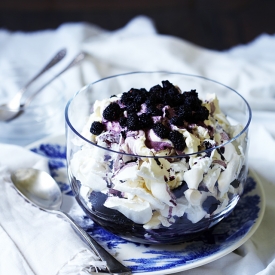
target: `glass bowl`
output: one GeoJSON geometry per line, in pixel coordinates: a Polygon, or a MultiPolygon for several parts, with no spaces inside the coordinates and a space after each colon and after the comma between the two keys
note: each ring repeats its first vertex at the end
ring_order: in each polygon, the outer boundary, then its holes
{"type": "MultiPolygon", "coordinates": [[[[20,145],[21,146],[25,146],[40,139],[44,138],[50,135],[61,133],[60,129],[64,129],[64,112],[66,101],[64,94],[65,87],[64,82],[59,79],[57,79],[43,89],[33,100],[20,116],[8,122],[0,121],[0,126],[1,130],[0,135],[0,142],[4,143],[20,145]]],[[[40,88],[44,83],[39,82],[33,87],[40,88]]],[[[7,99],[1,103],[5,103],[9,100],[7,99]]]]}
{"type": "Polygon", "coordinates": [[[65,110],[68,172],[70,184],[79,204],[90,218],[107,230],[121,237],[131,241],[150,244],[163,244],[183,242],[198,236],[202,231],[208,230],[230,214],[236,205],[243,191],[247,175],[248,130],[251,118],[251,110],[245,99],[233,89],[216,81],[199,76],[169,72],[133,72],[104,78],[82,88],[68,103],[65,110]],[[208,104],[209,113],[215,114],[215,128],[202,121],[196,125],[192,122],[179,127],[184,135],[186,146],[184,150],[180,149],[167,151],[167,147],[158,153],[153,150],[148,150],[149,145],[143,150],[147,140],[151,140],[148,129],[140,132],[133,130],[126,133],[120,129],[116,121],[112,121],[108,134],[104,133],[105,143],[97,143],[91,139],[89,116],[93,113],[93,108],[95,101],[109,98],[114,101],[115,95],[127,92],[133,88],[139,89],[144,88],[148,91],[154,86],[167,80],[180,88],[182,92],[196,90],[200,98],[208,104]],[[209,94],[217,96],[222,114],[214,103],[210,103],[209,94]],[[229,121],[231,126],[225,131],[224,121],[229,121]],[[146,139],[140,143],[136,143],[140,138],[138,133],[146,139]],[[119,142],[121,147],[115,147],[119,142]]]}

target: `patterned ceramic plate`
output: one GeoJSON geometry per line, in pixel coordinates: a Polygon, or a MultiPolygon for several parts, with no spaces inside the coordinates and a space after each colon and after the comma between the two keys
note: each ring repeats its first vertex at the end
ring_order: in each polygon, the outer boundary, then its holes
{"type": "MultiPolygon", "coordinates": [[[[225,219],[212,229],[205,233],[195,240],[179,244],[159,246],[134,243],[124,240],[106,231],[86,217],[82,211],[71,213],[80,225],[120,261],[125,265],[130,267],[133,273],[145,275],[168,274],[186,270],[203,265],[218,259],[233,251],[240,246],[251,237],[260,224],[264,213],[265,203],[263,191],[256,174],[250,171],[247,182],[247,186],[242,197],[233,212],[225,219]]],[[[64,195],[65,201],[64,208],[69,209],[73,208],[71,204],[76,204],[71,192],[67,179],[66,170],[66,153],[65,140],[64,136],[58,136],[45,139],[28,146],[30,150],[38,154],[45,156],[49,159],[49,167],[52,175],[58,183],[64,195]]]]}

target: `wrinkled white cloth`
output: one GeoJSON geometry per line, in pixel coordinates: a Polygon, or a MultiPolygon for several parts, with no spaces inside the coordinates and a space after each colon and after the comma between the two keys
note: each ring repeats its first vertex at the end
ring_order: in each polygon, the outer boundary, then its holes
{"type": "MultiPolygon", "coordinates": [[[[266,196],[266,209],[262,223],[254,235],[238,249],[218,260],[200,267],[178,273],[182,275],[206,274],[217,275],[250,274],[271,275],[275,273],[275,239],[274,234],[275,226],[273,221],[275,209],[274,199],[275,195],[275,117],[275,35],[263,34],[247,45],[240,45],[226,51],[219,52],[202,48],[182,39],[166,35],[159,35],[152,21],[148,18],[142,16],[133,19],[123,28],[116,31],[107,31],[91,24],[79,23],[65,23],[55,30],[46,30],[32,33],[10,32],[6,30],[0,30],[0,85],[13,85],[7,81],[10,76],[21,74],[23,80],[31,78],[54,53],[61,48],[65,47],[69,50],[66,58],[51,71],[54,73],[60,71],[79,51],[86,51],[89,55],[86,60],[78,66],[65,73],[61,77],[66,84],[64,95],[68,99],[82,86],[106,76],[133,71],[149,71],[162,70],[200,75],[213,79],[233,88],[245,97],[252,107],[253,115],[250,131],[251,142],[249,152],[249,162],[250,168],[256,171],[261,180],[266,196]]],[[[23,243],[21,248],[16,241],[16,231],[23,240],[34,239],[33,245],[40,243],[43,247],[52,235],[48,225],[48,237],[43,240],[44,235],[36,235],[34,231],[18,230],[11,225],[16,221],[9,221],[1,211],[0,218],[0,247],[5,246],[7,250],[0,251],[0,274],[21,274],[50,275],[58,273],[70,258],[80,254],[85,248],[84,244],[75,238],[75,244],[66,239],[60,244],[60,251],[65,249],[69,254],[61,255],[57,249],[51,249],[45,260],[53,266],[48,268],[46,273],[37,266],[35,253],[23,243]]],[[[8,171],[15,168],[14,159],[19,164],[34,166],[36,162],[27,162],[23,152],[9,153],[10,148],[6,145],[1,145],[0,152],[0,181],[2,197],[5,202],[6,193],[13,195],[13,191],[8,184],[8,171]],[[3,155],[5,149],[7,153],[3,155]]],[[[59,227],[53,230],[62,230],[67,237],[72,233],[70,227],[66,227],[61,220],[56,221],[55,217],[48,217],[49,223],[54,220],[59,227]]],[[[0,102],[9,97],[18,87],[7,92],[0,94],[0,102]]],[[[15,222],[23,222],[23,213],[30,211],[29,206],[22,206],[22,219],[15,222]]],[[[0,207],[5,210],[8,206],[1,203],[0,207]]],[[[38,222],[33,226],[42,227],[38,222]]],[[[17,211],[11,207],[8,211],[17,211]]]]}
{"type": "MultiPolygon", "coordinates": [[[[21,275],[38,274],[44,275],[57,274],[69,274],[69,272],[65,273],[61,270],[75,270],[81,272],[82,267],[79,263],[78,255],[87,259],[86,264],[87,268],[89,262],[99,268],[104,266],[90,249],[81,241],[72,228],[69,223],[54,215],[41,210],[26,202],[24,198],[19,196],[10,179],[10,173],[20,168],[26,168],[31,167],[48,172],[48,159],[15,145],[0,144],[0,243],[2,248],[0,252],[0,275],[8,274],[21,275]]],[[[79,213],[83,215],[82,211],[78,209],[79,213]]],[[[72,274],[78,274],[77,272],[72,274]]]]}

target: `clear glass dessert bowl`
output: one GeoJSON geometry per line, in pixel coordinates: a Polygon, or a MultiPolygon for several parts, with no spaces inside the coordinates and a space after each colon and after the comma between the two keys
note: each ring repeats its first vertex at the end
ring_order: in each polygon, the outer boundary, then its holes
{"type": "Polygon", "coordinates": [[[179,73],[165,72],[133,72],[104,78],[82,88],[67,104],[65,113],[66,127],[68,174],[72,189],[79,204],[90,218],[107,230],[125,239],[141,243],[156,244],[177,243],[192,239],[215,225],[231,213],[241,196],[246,183],[247,171],[248,131],[251,118],[251,110],[247,102],[239,93],[223,84],[203,77],[179,73]]]}

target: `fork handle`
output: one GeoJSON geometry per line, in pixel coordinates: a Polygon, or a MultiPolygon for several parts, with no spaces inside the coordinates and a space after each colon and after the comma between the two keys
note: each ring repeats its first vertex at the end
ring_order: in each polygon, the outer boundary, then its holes
{"type": "Polygon", "coordinates": [[[84,230],[78,225],[76,223],[68,214],[60,210],[61,211],[55,211],[59,214],[66,218],[79,234],[86,242],[94,252],[102,261],[106,262],[106,266],[110,274],[119,275],[128,275],[132,274],[130,269],[121,264],[121,263],[110,254],[100,245],[84,230]]]}
{"type": "Polygon", "coordinates": [[[67,51],[66,49],[62,49],[35,75],[25,86],[20,89],[8,104],[11,109],[15,108],[19,108],[17,107],[20,106],[22,96],[29,86],[38,78],[44,73],[51,68],[65,57],[67,51]]]}
{"type": "Polygon", "coordinates": [[[76,55],[72,61],[61,71],[53,77],[46,83],[40,88],[37,90],[30,96],[26,99],[25,103],[20,106],[26,108],[31,102],[38,93],[39,93],[48,85],[62,74],[80,62],[86,57],[86,53],[82,52],[80,52],[80,53],[76,55]]]}

